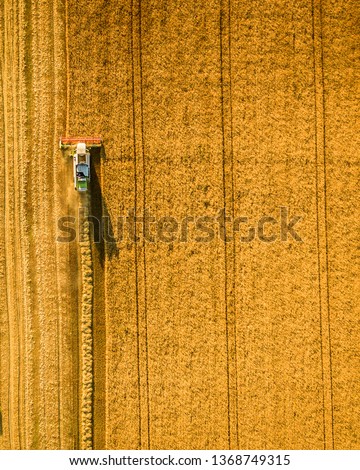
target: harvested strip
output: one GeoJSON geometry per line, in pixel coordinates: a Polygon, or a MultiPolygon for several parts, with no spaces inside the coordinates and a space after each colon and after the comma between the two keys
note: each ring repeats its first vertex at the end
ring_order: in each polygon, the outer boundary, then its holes
{"type": "Polygon", "coordinates": [[[81,229],[80,236],[80,249],[82,282],[81,324],[82,366],[81,364],[82,376],[81,411],[81,449],[92,449],[92,411],[93,389],[93,347],[92,324],[93,288],[93,274],[90,235],[90,225],[88,219],[88,198],[81,207],[80,216],[80,225],[81,229]]]}

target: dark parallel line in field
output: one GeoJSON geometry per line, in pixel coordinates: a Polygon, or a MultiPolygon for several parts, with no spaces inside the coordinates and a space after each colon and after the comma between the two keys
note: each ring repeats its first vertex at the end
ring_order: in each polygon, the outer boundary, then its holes
{"type": "Polygon", "coordinates": [[[326,286],[327,306],[328,338],[329,336],[330,378],[331,388],[330,392],[331,396],[331,403],[332,441],[332,447],[334,450],[334,440],[335,436],[334,431],[334,411],[333,388],[332,361],[331,329],[330,327],[331,323],[330,308],[329,267],[329,255],[328,232],[328,217],[327,194],[327,162],[326,139],[326,127],[325,90],[324,67],[323,29],[323,7],[322,0],[320,0],[320,27],[321,47],[320,51],[321,63],[321,73],[322,95],[322,105],[323,127],[323,140],[324,162],[323,168],[324,176],[324,205],[325,227],[326,266],[327,280],[326,286]]]}
{"type": "MultiPolygon", "coordinates": [[[[146,179],[145,172],[144,129],[143,94],[142,79],[143,81],[142,46],[141,13],[141,1],[136,4],[131,0],[131,50],[132,72],[132,114],[134,165],[134,175],[135,185],[134,204],[135,214],[137,215],[139,207],[142,203],[144,211],[146,206],[146,179]],[[136,87],[136,80],[139,84],[140,102],[140,119],[137,118],[137,113],[135,96],[137,92],[136,87]],[[142,173],[142,182],[141,180],[143,194],[141,204],[138,197],[139,177],[139,172],[142,173]],[[139,158],[137,145],[139,141],[140,145],[141,159],[141,166],[139,166],[138,158],[139,158]],[[138,56],[134,51],[138,49],[138,56]]],[[[150,447],[150,413],[149,390],[148,349],[148,332],[146,308],[146,262],[145,239],[142,243],[143,256],[144,310],[145,352],[146,412],[147,442],[144,444],[142,435],[143,431],[144,419],[142,407],[142,396],[141,377],[142,373],[141,366],[141,346],[140,329],[141,325],[139,301],[139,287],[140,277],[138,264],[139,260],[139,249],[135,244],[135,271],[136,293],[136,312],[137,334],[137,356],[139,407],[139,448],[150,447]]],[[[135,239],[137,236],[137,229],[135,226],[135,239]]]]}
{"type": "Polygon", "coordinates": [[[324,73],[323,48],[322,25],[322,5],[320,1],[320,30],[319,32],[316,23],[316,16],[314,0],[312,0],[312,21],[313,55],[314,97],[315,123],[315,161],[316,171],[315,175],[316,193],[316,208],[318,277],[319,307],[320,313],[321,363],[323,390],[323,441],[324,449],[328,448],[327,442],[329,431],[332,444],[332,448],[334,448],[334,429],[332,376],[330,323],[329,285],[328,250],[326,188],[326,159],[325,114],[324,73]],[[322,257],[321,259],[322,242],[320,233],[322,223],[324,223],[325,243],[326,304],[325,308],[322,296],[323,289],[322,284],[322,257]],[[326,375],[330,374],[330,385],[331,409],[328,411],[326,399],[326,375]],[[328,371],[324,363],[324,353],[325,347],[329,349],[329,354],[330,368],[328,371]],[[318,72],[319,65],[316,60],[317,54],[317,47],[316,42],[318,34],[320,42],[320,72],[318,72]],[[318,90],[317,81],[320,74],[321,98],[321,108],[320,110],[317,101],[318,90]],[[323,187],[320,189],[323,191],[324,203],[320,205],[319,199],[320,181],[321,176],[323,179],[323,187]],[[331,430],[327,430],[327,413],[331,413],[331,430]],[[322,135],[319,139],[319,121],[321,121],[322,135]],[[323,167],[323,173],[320,177],[319,168],[320,163],[323,167]],[[328,338],[327,344],[325,344],[326,339],[324,338],[325,332],[328,338]],[[324,316],[323,310],[326,309],[326,319],[324,316]],[[320,221],[323,214],[325,221],[320,221]]]}
{"type": "MultiPolygon", "coordinates": [[[[231,63],[232,59],[231,52],[231,0],[228,0],[228,43],[229,65],[229,106],[230,114],[229,118],[230,120],[229,124],[230,130],[230,149],[231,181],[231,197],[232,203],[231,208],[233,221],[235,217],[235,194],[234,171],[233,133],[233,119],[232,96],[232,72],[231,63]]],[[[239,448],[238,409],[238,400],[239,396],[238,389],[238,384],[237,351],[236,304],[236,242],[234,237],[232,244],[232,262],[233,280],[232,284],[234,308],[234,337],[235,359],[235,381],[236,387],[235,391],[236,395],[236,414],[235,412],[236,420],[235,426],[236,432],[237,448],[239,448]]]]}
{"type": "MultiPolygon", "coordinates": [[[[142,185],[143,183],[143,213],[146,209],[146,164],[144,138],[144,121],[143,98],[143,70],[142,47],[142,19],[141,0],[138,0],[139,22],[139,64],[140,96],[141,130],[142,165],[143,177],[142,185]]],[[[145,334],[146,362],[146,379],[147,401],[147,429],[148,441],[147,446],[149,450],[151,448],[150,431],[150,408],[149,385],[149,363],[148,340],[148,328],[147,305],[147,288],[146,265],[146,246],[144,236],[142,245],[143,249],[144,281],[144,312],[145,334]]]]}
{"type": "MultiPolygon", "coordinates": [[[[18,49],[17,50],[18,32],[18,15],[17,6],[14,6],[10,14],[10,29],[14,32],[9,36],[12,40],[11,46],[11,59],[10,57],[11,70],[10,74],[12,94],[11,110],[12,128],[12,136],[13,156],[11,168],[12,203],[12,225],[13,229],[10,232],[12,239],[12,268],[13,274],[12,278],[13,290],[13,297],[15,304],[15,318],[14,325],[16,329],[17,371],[16,383],[17,391],[17,424],[18,446],[19,450],[23,448],[23,437],[21,418],[21,407],[22,375],[20,358],[21,354],[21,316],[20,301],[17,287],[21,285],[21,281],[18,277],[17,265],[17,260],[21,259],[21,252],[18,254],[18,205],[17,198],[18,190],[16,174],[18,170],[18,137],[16,117],[17,117],[18,93],[16,80],[18,79],[17,73],[18,49]]],[[[20,262],[20,270],[21,268],[21,260],[20,262]]]]}
{"type": "MultiPolygon", "coordinates": [[[[134,0],[131,0],[130,8],[131,22],[130,40],[131,50],[132,80],[132,121],[133,143],[134,167],[134,211],[136,217],[137,211],[137,187],[138,183],[137,178],[137,169],[136,130],[136,125],[135,121],[136,117],[135,108],[135,69],[134,46],[134,0]]],[[[140,363],[140,338],[139,301],[139,294],[138,279],[139,275],[138,270],[138,252],[135,244],[134,251],[135,273],[135,293],[136,315],[136,332],[137,362],[137,370],[138,378],[137,382],[138,390],[139,414],[138,422],[139,436],[138,446],[140,450],[142,447],[142,421],[141,398],[141,383],[140,376],[141,372],[140,363]]],[[[134,232],[135,241],[137,238],[137,228],[135,223],[134,232]]]]}
{"type": "MultiPolygon", "coordinates": [[[[59,286],[59,277],[58,273],[59,265],[59,259],[58,246],[55,246],[55,257],[56,263],[55,276],[55,280],[57,291],[57,300],[56,333],[55,344],[57,368],[57,412],[58,422],[57,426],[58,432],[58,448],[62,450],[61,421],[61,411],[62,407],[61,386],[62,382],[61,377],[61,362],[60,358],[61,354],[61,339],[60,319],[61,315],[60,302],[60,298],[61,292],[59,286]]],[[[58,107],[56,102],[57,100],[57,89],[56,85],[57,81],[55,45],[55,8],[56,4],[54,1],[50,10],[51,53],[52,62],[51,66],[53,78],[51,86],[53,95],[52,106],[52,113],[54,117],[52,133],[53,137],[54,160],[57,161],[58,155],[56,154],[58,137],[57,132],[57,111],[58,107]]],[[[56,183],[58,164],[54,164],[53,169],[53,181],[52,183],[54,196],[51,200],[53,207],[51,211],[53,221],[52,225],[54,230],[54,240],[55,238],[56,216],[56,183]]]]}
{"type": "Polygon", "coordinates": [[[15,259],[18,264],[15,270],[15,279],[16,287],[14,291],[17,310],[18,328],[18,359],[19,363],[18,384],[18,428],[20,448],[22,449],[26,448],[26,435],[27,433],[25,415],[26,416],[25,400],[26,366],[27,359],[24,353],[25,344],[24,331],[24,291],[19,289],[19,286],[24,287],[24,278],[23,245],[21,215],[22,194],[23,190],[20,179],[21,168],[23,161],[23,156],[21,150],[22,138],[20,129],[23,124],[22,115],[22,106],[20,94],[21,74],[21,63],[23,59],[20,47],[20,32],[21,22],[20,17],[19,6],[17,3],[14,9],[14,23],[13,27],[14,33],[14,41],[13,45],[15,58],[17,59],[13,61],[13,73],[12,78],[14,115],[13,113],[14,131],[14,201],[14,218],[15,222],[14,239],[14,245],[15,259]]]}
{"type": "MultiPolygon", "coordinates": [[[[229,194],[231,198],[230,209],[231,216],[234,216],[234,189],[233,156],[233,138],[231,72],[231,9],[230,0],[224,5],[223,0],[220,0],[220,19],[219,30],[220,52],[220,76],[221,98],[222,154],[223,194],[225,217],[227,214],[227,201],[229,194]],[[225,100],[225,71],[228,82],[229,91],[225,100]],[[226,178],[227,168],[229,165],[231,178],[229,184],[226,178]],[[227,105],[229,108],[229,114],[227,117],[225,109],[227,105]],[[227,43],[224,37],[226,36],[225,28],[227,28],[227,43]],[[226,130],[227,126],[229,130],[229,136],[227,136],[226,130]],[[229,153],[227,150],[227,144],[229,144],[229,153]],[[227,19],[225,26],[224,17],[227,19]],[[226,59],[227,64],[224,63],[226,59]]],[[[231,248],[228,249],[226,240],[224,242],[225,258],[224,256],[225,278],[224,286],[225,292],[225,308],[227,355],[228,408],[228,440],[229,448],[232,448],[232,413],[234,412],[235,418],[236,447],[238,447],[238,422],[237,405],[238,401],[237,392],[237,349],[236,344],[235,287],[236,265],[235,261],[236,253],[234,238],[231,243],[231,248]],[[235,372],[230,371],[232,359],[231,354],[233,348],[235,372]],[[229,293],[229,287],[228,274],[230,268],[232,272],[230,291],[229,293]],[[235,388],[231,385],[232,379],[232,373],[234,374],[235,388]],[[231,396],[231,388],[235,394],[235,401],[231,396]],[[234,344],[230,344],[230,337],[232,342],[234,344]]],[[[227,238],[226,227],[224,227],[225,239],[227,238]]]]}
{"type": "MultiPolygon", "coordinates": [[[[28,439],[28,448],[35,448],[39,446],[39,407],[41,386],[40,381],[40,373],[38,367],[40,360],[40,341],[39,334],[35,333],[40,331],[38,314],[33,314],[38,304],[38,290],[36,282],[30,281],[32,286],[29,292],[28,333],[30,342],[34,336],[33,345],[31,352],[31,361],[29,357],[30,366],[31,388],[29,392],[29,404],[32,423],[30,435],[28,439]]],[[[33,105],[35,94],[33,89],[34,85],[33,77],[35,73],[34,61],[36,60],[38,50],[35,35],[37,21],[35,7],[33,4],[26,3],[25,7],[26,23],[26,37],[24,53],[27,59],[27,66],[25,69],[25,75],[27,103],[27,107],[26,111],[27,115],[26,131],[28,146],[29,149],[38,148],[37,138],[33,138],[33,129],[37,127],[38,123],[38,114],[33,105]]],[[[29,162],[29,169],[27,174],[26,195],[26,218],[28,229],[28,245],[29,267],[28,275],[30,280],[36,279],[36,269],[37,257],[35,244],[31,237],[31,226],[33,228],[36,220],[35,207],[32,201],[39,199],[36,193],[38,186],[38,175],[34,170],[36,163],[32,158],[29,162]]]]}
{"type": "MultiPolygon", "coordinates": [[[[317,197],[319,189],[318,174],[318,142],[316,121],[317,113],[317,109],[316,96],[315,97],[314,103],[315,111],[315,153],[316,161],[315,159],[316,176],[315,180],[316,188],[316,212],[317,234],[317,243],[318,265],[318,284],[320,315],[320,325],[319,323],[321,341],[320,345],[321,351],[321,363],[322,381],[324,387],[324,375],[323,352],[323,342],[322,321],[322,317],[321,280],[320,266],[321,262],[320,257],[320,242],[319,233],[320,229],[319,216],[319,210],[318,197],[317,197]]],[[[313,39],[313,65],[314,87],[315,96],[316,94],[316,75],[315,42],[314,38],[315,34],[315,25],[314,4],[314,0],[312,0],[312,17],[313,39]]],[[[326,437],[325,414],[325,395],[323,390],[323,446],[326,450],[326,437]]]]}
{"type": "MultiPolygon", "coordinates": [[[[22,30],[22,38],[23,42],[22,46],[23,76],[23,89],[25,105],[22,114],[24,120],[22,124],[25,128],[23,133],[24,137],[24,147],[23,151],[27,156],[23,155],[26,167],[30,169],[30,153],[33,129],[32,118],[32,93],[31,89],[32,77],[32,40],[33,22],[31,9],[31,5],[26,1],[22,10],[22,19],[23,23],[22,30]]],[[[34,297],[31,287],[32,281],[32,267],[31,256],[32,252],[30,236],[29,209],[31,202],[29,195],[31,192],[30,186],[31,176],[31,171],[25,173],[23,183],[25,200],[24,201],[24,221],[22,222],[25,227],[24,241],[26,239],[26,255],[27,259],[26,272],[26,281],[27,310],[25,314],[24,322],[25,336],[27,344],[31,344],[32,328],[32,320],[34,297]]],[[[32,407],[26,405],[25,427],[26,425],[26,449],[32,448],[35,427],[32,407]]],[[[26,354],[27,367],[26,372],[26,381],[34,380],[32,353],[26,354]]],[[[25,399],[32,402],[33,388],[28,384],[29,391],[25,394],[25,399]]]]}
{"type": "MultiPolygon", "coordinates": [[[[16,356],[10,358],[13,362],[13,375],[13,392],[17,391],[14,400],[14,405],[16,401],[17,410],[13,410],[10,415],[11,427],[14,434],[15,420],[17,427],[16,431],[17,439],[17,443],[13,443],[16,449],[22,449],[22,437],[20,417],[20,397],[21,393],[20,360],[20,317],[18,297],[16,288],[18,284],[16,268],[17,251],[16,240],[16,225],[13,221],[17,219],[16,197],[15,194],[15,175],[17,159],[16,151],[14,151],[14,158],[5,157],[5,165],[8,170],[6,180],[7,191],[5,190],[7,197],[11,200],[11,204],[7,204],[6,212],[12,221],[6,225],[11,239],[6,242],[11,244],[6,251],[10,253],[11,279],[7,279],[11,286],[11,293],[9,296],[15,304],[13,320],[9,314],[10,324],[10,333],[12,328],[14,331],[13,341],[10,340],[10,348],[13,347],[16,352],[16,356]]],[[[5,59],[5,74],[9,73],[10,81],[10,88],[12,92],[9,106],[10,110],[10,119],[5,117],[12,122],[8,128],[7,135],[11,127],[11,137],[12,149],[15,150],[16,142],[15,131],[16,127],[15,116],[17,94],[16,91],[15,81],[17,77],[15,64],[16,60],[16,47],[15,43],[17,36],[15,29],[15,23],[17,16],[14,10],[10,10],[6,16],[7,11],[5,7],[4,38],[4,46],[9,45],[9,65],[5,59]],[[6,34],[13,29],[13,34],[6,34]]],[[[9,400],[12,400],[10,389],[10,395],[9,400]]],[[[6,257],[8,262],[9,257],[8,254],[6,257]]]]}
{"type": "MultiPolygon", "coordinates": [[[[3,160],[4,170],[3,174],[4,184],[3,201],[4,217],[6,217],[7,209],[7,203],[6,192],[8,178],[7,177],[6,155],[8,151],[7,148],[7,108],[5,100],[7,99],[5,92],[5,75],[6,71],[4,70],[6,62],[5,61],[5,14],[5,7],[2,12],[2,41],[4,57],[1,61],[1,78],[2,100],[3,125],[4,145],[4,162],[3,160]]],[[[7,337],[8,341],[7,343],[8,347],[8,365],[7,383],[8,387],[7,402],[7,414],[8,436],[10,447],[10,449],[14,449],[12,436],[11,413],[11,392],[10,388],[11,378],[11,371],[10,369],[11,359],[10,317],[7,278],[8,280],[7,257],[7,242],[5,236],[4,241],[4,263],[5,291],[5,296],[7,319],[7,327],[8,333],[7,337]]]]}

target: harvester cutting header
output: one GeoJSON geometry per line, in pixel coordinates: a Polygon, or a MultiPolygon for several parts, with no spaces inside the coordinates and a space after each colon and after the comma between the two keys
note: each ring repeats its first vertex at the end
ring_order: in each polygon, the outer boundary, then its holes
{"type": "Polygon", "coordinates": [[[75,190],[82,192],[87,192],[90,180],[90,148],[98,148],[102,146],[102,137],[61,137],[59,145],[61,150],[64,150],[69,148],[74,150],[74,154],[71,154],[73,158],[74,186],[75,190]]]}

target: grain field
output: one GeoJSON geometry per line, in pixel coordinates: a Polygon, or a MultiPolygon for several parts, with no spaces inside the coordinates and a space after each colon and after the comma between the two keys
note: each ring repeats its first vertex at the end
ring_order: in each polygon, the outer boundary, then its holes
{"type": "Polygon", "coordinates": [[[360,449],[360,353],[358,228],[358,77],[356,73],[359,9],[355,1],[312,0],[288,1],[187,0],[4,0],[0,7],[1,94],[0,189],[0,449],[360,449]],[[60,135],[102,135],[103,149],[91,152],[91,190],[84,196],[74,192],[71,153],[58,148],[60,135]]]}

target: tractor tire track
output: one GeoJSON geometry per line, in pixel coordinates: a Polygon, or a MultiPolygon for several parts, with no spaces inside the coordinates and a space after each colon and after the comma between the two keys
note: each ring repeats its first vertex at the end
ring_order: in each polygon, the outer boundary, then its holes
{"type": "MultiPolygon", "coordinates": [[[[132,71],[132,121],[134,164],[135,196],[134,205],[135,217],[141,217],[146,208],[146,177],[143,126],[143,99],[142,76],[141,2],[132,0],[131,5],[131,37],[132,71]]],[[[147,317],[146,308],[146,254],[144,237],[141,242],[135,246],[134,251],[135,260],[136,296],[138,376],[139,410],[139,449],[150,449],[150,413],[149,390],[148,349],[147,317]]],[[[135,239],[137,236],[137,230],[135,226],[135,239]]]]}
{"type": "Polygon", "coordinates": [[[318,281],[321,348],[321,360],[323,388],[324,450],[334,449],[334,431],[333,398],[332,359],[331,334],[330,303],[329,298],[329,277],[327,203],[327,197],[326,184],[327,186],[325,127],[325,108],[322,30],[322,3],[312,0],[313,53],[314,91],[315,147],[316,185],[317,245],[318,267],[318,281]]]}
{"type": "Polygon", "coordinates": [[[24,307],[25,295],[23,277],[23,258],[20,214],[23,189],[20,184],[22,165],[22,156],[20,152],[20,131],[21,127],[20,120],[20,64],[21,60],[19,47],[20,35],[19,14],[18,5],[15,1],[11,10],[13,23],[11,28],[13,32],[13,54],[11,76],[16,78],[11,81],[12,91],[13,127],[13,168],[14,210],[13,217],[14,229],[13,233],[15,278],[16,282],[14,290],[14,297],[17,307],[17,326],[18,342],[17,346],[18,354],[17,403],[18,416],[17,423],[18,427],[19,445],[20,449],[23,449],[25,444],[25,436],[24,417],[25,413],[24,390],[25,367],[24,354],[24,307]]]}
{"type": "MultiPolygon", "coordinates": [[[[326,228],[327,261],[322,255],[322,269],[326,260],[329,270],[327,274],[328,292],[327,306],[331,308],[326,313],[326,304],[323,304],[323,313],[330,329],[328,334],[330,342],[331,360],[326,362],[325,386],[332,384],[332,394],[326,391],[327,400],[326,441],[331,449],[331,433],[333,424],[333,445],[335,449],[360,449],[360,432],[359,409],[360,383],[358,371],[360,370],[360,330],[359,326],[360,308],[359,267],[359,206],[358,202],[359,186],[359,135],[357,123],[359,111],[357,92],[359,85],[358,69],[355,65],[358,59],[360,4],[355,1],[344,1],[334,2],[323,0],[316,16],[320,19],[321,28],[317,27],[317,33],[321,32],[321,58],[317,55],[318,72],[322,73],[320,92],[323,105],[318,114],[324,118],[324,141],[325,159],[320,153],[320,163],[319,170],[322,174],[318,184],[321,189],[322,180],[326,180],[326,207],[321,207],[321,226],[326,228]],[[332,398],[332,418],[329,406],[332,398]],[[325,167],[321,169],[321,163],[326,163],[325,167]]],[[[320,46],[318,38],[316,46],[320,46]]]]}
{"type": "Polygon", "coordinates": [[[31,28],[31,23],[28,4],[20,1],[18,14],[19,22],[19,73],[18,77],[19,89],[19,156],[21,160],[19,167],[19,186],[18,191],[20,202],[20,220],[19,224],[20,230],[20,245],[22,264],[22,286],[23,308],[22,326],[23,336],[22,343],[23,347],[21,360],[24,366],[23,381],[23,417],[24,441],[23,448],[27,449],[31,448],[31,439],[33,432],[33,416],[31,407],[33,375],[32,364],[33,345],[31,329],[32,294],[30,271],[30,243],[29,239],[30,231],[27,214],[28,208],[27,204],[28,200],[29,176],[27,170],[30,166],[31,152],[29,136],[31,127],[28,119],[31,114],[29,101],[28,74],[29,63],[28,52],[28,44],[31,28]]]}
{"type": "MultiPolygon", "coordinates": [[[[223,181],[224,218],[230,216],[234,221],[234,197],[235,193],[234,186],[233,153],[233,138],[231,76],[231,19],[230,0],[220,0],[220,22],[219,26],[220,60],[221,124],[222,131],[223,181]]],[[[228,235],[224,222],[224,249],[225,277],[224,281],[225,291],[225,303],[227,358],[228,402],[228,433],[229,449],[235,449],[239,447],[238,426],[238,408],[237,397],[238,393],[237,376],[237,347],[236,340],[237,334],[236,321],[236,295],[235,291],[236,279],[236,248],[233,234],[228,235]]]]}
{"type": "Polygon", "coordinates": [[[40,371],[38,367],[40,354],[40,348],[38,306],[39,291],[36,281],[36,267],[37,261],[35,235],[36,212],[33,201],[39,199],[39,195],[35,193],[37,186],[37,165],[36,158],[31,155],[37,144],[35,130],[39,124],[39,116],[35,108],[37,94],[33,78],[36,73],[35,64],[38,52],[36,32],[36,7],[33,1],[26,4],[27,22],[27,36],[25,53],[28,58],[25,81],[28,104],[27,139],[28,144],[29,160],[27,167],[26,200],[26,225],[28,229],[27,237],[28,243],[28,255],[29,263],[28,282],[30,293],[30,308],[27,314],[26,327],[27,331],[28,377],[28,393],[27,398],[29,423],[27,445],[27,449],[35,449],[39,447],[39,432],[42,418],[39,412],[39,404],[44,402],[40,399],[41,387],[40,371]]]}

